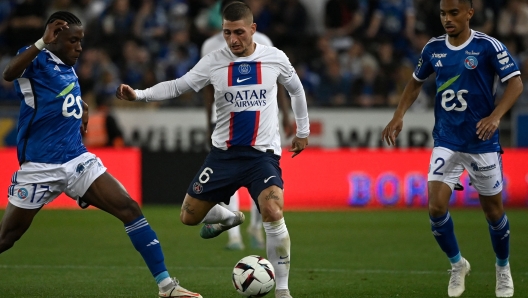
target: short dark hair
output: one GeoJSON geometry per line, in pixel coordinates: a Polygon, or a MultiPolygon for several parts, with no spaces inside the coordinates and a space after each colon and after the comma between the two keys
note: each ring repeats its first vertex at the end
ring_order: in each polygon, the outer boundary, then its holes
{"type": "Polygon", "coordinates": [[[250,7],[245,3],[239,2],[240,1],[236,1],[226,6],[222,14],[223,18],[223,19],[233,22],[241,20],[247,17],[253,17],[250,7]]]}
{"type": "Polygon", "coordinates": [[[243,0],[222,0],[221,4],[220,5],[220,12],[223,13],[223,12],[228,5],[234,2],[240,2],[245,3],[245,1],[243,0]]]}
{"type": "Polygon", "coordinates": [[[459,0],[459,2],[463,2],[467,4],[472,8],[473,6],[473,1],[471,0],[459,0]]]}
{"type": "Polygon", "coordinates": [[[82,24],[78,17],[77,17],[73,14],[67,11],[58,11],[54,13],[47,19],[46,25],[51,23],[55,21],[56,20],[62,20],[68,23],[68,24],[82,26],[82,24]]]}

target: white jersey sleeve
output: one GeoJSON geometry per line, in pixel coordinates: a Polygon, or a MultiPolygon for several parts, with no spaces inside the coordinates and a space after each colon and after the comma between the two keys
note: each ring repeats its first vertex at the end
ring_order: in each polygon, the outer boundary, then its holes
{"type": "Polygon", "coordinates": [[[279,64],[280,73],[277,81],[285,87],[289,94],[292,102],[292,107],[295,117],[297,128],[296,136],[300,138],[306,138],[309,134],[309,122],[305,92],[301,82],[294,68],[291,64],[288,58],[284,52],[278,51],[279,64]]]}

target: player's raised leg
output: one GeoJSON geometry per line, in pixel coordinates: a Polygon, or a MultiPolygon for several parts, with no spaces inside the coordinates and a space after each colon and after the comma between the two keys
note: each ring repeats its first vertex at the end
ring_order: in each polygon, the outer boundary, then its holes
{"type": "Polygon", "coordinates": [[[489,231],[493,248],[496,255],[496,290],[495,288],[496,297],[512,297],[514,293],[514,288],[509,261],[509,256],[510,228],[508,218],[503,208],[501,191],[500,193],[491,196],[479,195],[480,202],[485,214],[489,227],[489,231]]]}
{"type": "MultiPolygon", "coordinates": [[[[244,246],[240,230],[240,226],[235,226],[227,231],[228,235],[228,242],[225,249],[234,250],[243,250],[244,246]]],[[[231,196],[229,204],[225,205],[226,208],[232,212],[239,211],[239,197],[237,192],[231,196]]]]}
{"type": "Polygon", "coordinates": [[[274,267],[276,278],[276,287],[275,298],[291,298],[288,285],[289,274],[291,253],[291,243],[289,233],[284,220],[283,211],[284,200],[283,195],[283,191],[280,187],[273,185],[262,191],[258,199],[263,220],[264,229],[266,234],[266,247],[267,257],[274,267]]]}
{"type": "Polygon", "coordinates": [[[164,258],[160,242],[156,235],[143,215],[137,203],[131,199],[129,195],[119,182],[112,176],[109,173],[105,172],[95,179],[86,192],[82,197],[82,200],[92,205],[113,215],[123,222],[127,233],[137,251],[140,253],[157,283],[159,288],[159,297],[202,297],[200,294],[191,292],[180,286],[178,281],[170,276],[165,265],[164,258]]]}
{"type": "Polygon", "coordinates": [[[196,225],[204,222],[200,232],[200,236],[205,239],[215,238],[223,232],[239,225],[244,222],[245,218],[243,213],[239,211],[233,212],[215,202],[197,199],[187,194],[182,205],[182,208],[180,216],[182,223],[189,225],[196,225]]]}
{"type": "Polygon", "coordinates": [[[450,271],[451,275],[448,287],[448,293],[449,297],[459,297],[465,290],[465,276],[469,274],[470,270],[470,265],[468,261],[461,256],[454,230],[454,224],[450,214],[447,208],[452,191],[451,187],[444,182],[436,181],[429,181],[429,213],[431,226],[433,235],[440,247],[446,254],[451,264],[452,268],[450,271]]]}

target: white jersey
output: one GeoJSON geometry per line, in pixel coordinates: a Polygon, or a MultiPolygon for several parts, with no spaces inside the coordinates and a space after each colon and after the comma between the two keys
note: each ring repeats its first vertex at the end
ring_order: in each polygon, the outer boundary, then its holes
{"type": "Polygon", "coordinates": [[[294,69],[285,53],[276,48],[257,43],[254,53],[246,57],[236,57],[227,46],[212,52],[203,57],[192,70],[182,77],[193,90],[198,91],[210,83],[214,86],[215,107],[217,111],[217,123],[212,136],[213,145],[218,148],[226,150],[229,146],[252,146],[256,149],[262,151],[273,149],[276,155],[280,155],[281,151],[279,129],[277,97],[277,81],[282,84],[287,84],[296,74],[294,69]]]}
{"type": "MultiPolygon", "coordinates": [[[[201,48],[201,57],[202,57],[216,50],[221,49],[228,46],[223,36],[223,32],[220,32],[208,38],[203,44],[201,48]]],[[[253,35],[253,41],[259,44],[269,46],[273,46],[272,41],[264,34],[256,31],[253,35]]],[[[211,119],[209,119],[212,123],[216,123],[217,119],[215,106],[214,104],[211,113],[211,119]]]]}

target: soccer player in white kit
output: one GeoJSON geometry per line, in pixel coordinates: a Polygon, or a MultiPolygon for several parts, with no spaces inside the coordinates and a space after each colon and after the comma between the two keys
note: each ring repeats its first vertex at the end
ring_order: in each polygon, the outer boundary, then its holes
{"type": "MultiPolygon", "coordinates": [[[[252,248],[261,249],[265,248],[264,238],[262,232],[262,217],[255,203],[251,201],[250,216],[250,224],[247,230],[250,236],[250,244],[252,248]]],[[[214,89],[211,84],[203,88],[204,98],[208,124],[209,137],[216,124],[216,110],[214,104],[214,89]]],[[[277,96],[279,107],[282,111],[282,124],[287,137],[293,136],[293,129],[292,124],[289,119],[289,103],[283,87],[279,86],[277,96]]],[[[201,48],[201,57],[226,46],[222,31],[206,39],[201,48]]],[[[226,248],[232,250],[243,250],[244,246],[239,225],[228,230],[228,241],[226,248]]],[[[252,38],[256,43],[268,46],[273,46],[272,42],[266,35],[256,31],[252,38]]],[[[229,204],[225,207],[232,211],[239,211],[239,197],[237,191],[233,196],[231,196],[229,204]]],[[[222,0],[220,7],[220,13],[224,10],[226,6],[234,2],[245,2],[242,0],[222,0]]]]}
{"type": "Polygon", "coordinates": [[[432,39],[424,47],[412,78],[405,89],[393,118],[382,132],[382,138],[390,145],[395,145],[395,140],[403,126],[403,117],[406,111],[416,99],[423,83],[434,72],[437,90],[435,102],[435,125],[433,131],[434,146],[429,165],[428,184],[429,214],[432,233],[440,247],[446,255],[452,266],[448,289],[448,297],[459,297],[465,290],[465,277],[471,270],[469,262],[462,256],[454,231],[454,222],[448,210],[451,194],[465,169],[468,173],[473,187],[478,191],[480,203],[487,220],[492,246],[495,253],[496,285],[495,289],[496,297],[513,297],[514,288],[509,261],[510,225],[502,202],[503,178],[498,126],[502,117],[513,105],[522,91],[523,86],[519,69],[506,47],[498,40],[483,33],[471,30],[469,24],[474,12],[471,0],[440,0],[440,15],[446,34],[432,39]],[[504,94],[496,104],[495,91],[499,79],[507,84],[504,94]]]}
{"type": "Polygon", "coordinates": [[[291,298],[288,283],[290,263],[290,238],[283,216],[283,184],[279,162],[281,151],[278,120],[277,91],[277,81],[283,85],[290,95],[297,128],[290,151],[294,157],[302,152],[308,144],[309,124],[305,93],[299,78],[286,55],[276,48],[254,43],[252,37],[257,28],[250,9],[245,3],[235,2],[226,7],[223,13],[223,34],[228,46],[204,56],[185,76],[175,80],[163,82],[144,90],[133,90],[129,85],[120,85],[116,92],[117,98],[132,101],[155,101],[174,98],[191,89],[197,91],[210,84],[214,86],[218,121],[212,136],[212,148],[202,167],[190,184],[181,209],[180,220],[187,225],[197,225],[204,222],[200,235],[204,238],[213,238],[244,221],[243,212],[232,212],[218,204],[228,202],[231,195],[240,187],[246,187],[261,211],[266,237],[267,259],[273,264],[276,275],[276,287],[275,296],[279,298],[291,298]]]}

